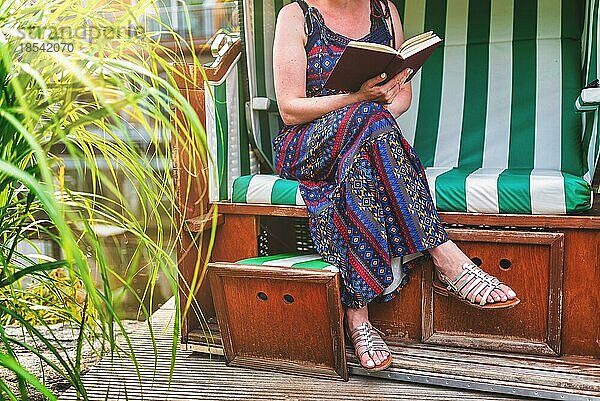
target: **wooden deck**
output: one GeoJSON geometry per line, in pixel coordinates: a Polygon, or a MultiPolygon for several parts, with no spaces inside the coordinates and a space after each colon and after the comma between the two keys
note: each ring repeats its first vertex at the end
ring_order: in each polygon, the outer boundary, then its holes
{"type": "MultiPolygon", "coordinates": [[[[227,367],[221,357],[211,357],[178,349],[173,373],[170,379],[172,339],[171,335],[174,304],[172,300],[155,313],[153,319],[158,355],[156,359],[147,327],[132,333],[131,339],[139,365],[140,380],[133,363],[127,358],[104,359],[83,377],[90,400],[183,400],[341,400],[411,400],[478,401],[523,400],[518,398],[466,391],[460,391],[439,387],[416,385],[362,376],[352,376],[349,382],[321,379],[238,368],[227,367]]],[[[77,399],[75,391],[69,390],[59,399],[65,401],[77,399]]]]}

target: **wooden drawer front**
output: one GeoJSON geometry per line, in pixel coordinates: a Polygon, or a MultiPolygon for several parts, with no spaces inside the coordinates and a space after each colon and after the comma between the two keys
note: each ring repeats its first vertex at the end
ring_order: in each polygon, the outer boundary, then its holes
{"type": "Polygon", "coordinates": [[[209,268],[209,278],[227,364],[232,365],[333,377],[348,379],[344,349],[344,340],[342,322],[343,313],[339,295],[339,285],[337,273],[280,267],[239,265],[230,263],[210,263],[209,268]]]}
{"type": "Polygon", "coordinates": [[[423,269],[422,333],[424,342],[438,344],[548,355],[560,355],[561,335],[563,257],[563,234],[555,233],[456,229],[449,229],[448,234],[466,254],[486,271],[512,287],[522,301],[515,308],[495,311],[475,309],[454,298],[441,296],[433,292],[431,286],[433,274],[431,269],[423,269]]]}

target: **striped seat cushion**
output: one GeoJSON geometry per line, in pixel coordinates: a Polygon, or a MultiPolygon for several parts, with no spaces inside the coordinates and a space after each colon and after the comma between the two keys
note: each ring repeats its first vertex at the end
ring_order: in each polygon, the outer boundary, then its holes
{"type": "Polygon", "coordinates": [[[326,270],[334,272],[338,272],[338,269],[334,266],[324,261],[323,260],[320,255],[316,254],[296,253],[286,253],[280,254],[246,259],[236,262],[240,264],[263,265],[271,266],[286,267],[302,268],[320,270],[326,270]]]}
{"type": "MultiPolygon", "coordinates": [[[[592,200],[590,186],[583,178],[555,170],[529,169],[484,169],[438,168],[433,167],[425,169],[436,208],[440,211],[464,212],[535,214],[556,214],[577,213],[590,209],[592,200]]],[[[270,175],[253,175],[238,178],[234,183],[232,202],[289,205],[303,205],[297,182],[270,175]]]]}
{"type": "MultiPolygon", "coordinates": [[[[598,100],[596,107],[588,107],[581,111],[586,111],[582,115],[583,128],[582,129],[582,148],[586,154],[584,155],[586,170],[584,177],[588,182],[592,182],[596,169],[600,155],[600,141],[598,137],[600,130],[600,88],[591,88],[592,92],[584,90],[582,102],[593,99],[598,100]]],[[[591,83],[596,80],[600,79],[600,53],[599,49],[600,39],[600,0],[588,0],[586,5],[587,15],[584,17],[587,22],[584,30],[582,51],[584,60],[583,67],[584,76],[583,83],[591,83]]]]}
{"type": "MultiPolygon", "coordinates": [[[[317,254],[311,254],[295,252],[246,259],[235,262],[239,264],[258,265],[299,268],[319,270],[325,270],[336,273],[340,271],[338,268],[326,262],[317,254]]],[[[402,266],[402,262],[407,263],[420,257],[422,253],[416,253],[403,258],[395,257],[391,260],[393,280],[389,286],[384,289],[382,295],[386,295],[394,291],[401,285],[406,282],[407,277],[402,266]]]]}
{"type": "Polygon", "coordinates": [[[592,200],[590,185],[583,178],[555,170],[531,169],[502,169],[488,168],[476,169],[454,168],[427,168],[426,173],[437,210],[453,212],[507,213],[526,214],[565,214],[581,212],[590,209],[592,200]]]}
{"type": "Polygon", "coordinates": [[[283,179],[275,175],[266,175],[258,174],[254,175],[242,176],[236,179],[233,184],[232,202],[243,203],[276,204],[274,205],[305,205],[300,193],[297,181],[283,179]]]}

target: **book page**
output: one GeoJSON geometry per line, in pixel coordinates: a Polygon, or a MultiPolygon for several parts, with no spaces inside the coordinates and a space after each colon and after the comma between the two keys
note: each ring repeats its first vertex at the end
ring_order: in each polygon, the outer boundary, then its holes
{"type": "Polygon", "coordinates": [[[424,33],[423,33],[410,38],[404,41],[400,47],[399,46],[398,53],[399,53],[404,49],[415,44],[422,42],[434,36],[436,36],[434,32],[433,31],[429,31],[424,33]]]}
{"type": "Polygon", "coordinates": [[[441,42],[440,38],[436,36],[432,36],[424,40],[401,49],[398,53],[402,59],[406,59],[415,54],[420,52],[437,43],[441,42]]]}
{"type": "Polygon", "coordinates": [[[375,51],[387,53],[396,54],[396,50],[389,46],[387,46],[382,44],[367,42],[355,41],[351,41],[348,43],[348,47],[352,47],[361,49],[365,49],[375,51]]]}

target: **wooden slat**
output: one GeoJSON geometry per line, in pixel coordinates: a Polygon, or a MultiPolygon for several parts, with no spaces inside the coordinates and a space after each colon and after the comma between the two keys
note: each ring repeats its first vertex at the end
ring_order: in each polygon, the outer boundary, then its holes
{"type": "MultiPolygon", "coordinates": [[[[185,220],[185,223],[188,229],[192,232],[197,233],[205,231],[209,231],[212,227],[213,217],[212,213],[208,213],[203,216],[201,216],[185,220]]],[[[216,218],[216,224],[219,225],[223,224],[224,220],[224,215],[219,213],[216,218]]]]}
{"type": "MultiPolygon", "coordinates": [[[[591,210],[588,214],[578,215],[533,215],[466,213],[456,212],[439,212],[440,217],[444,223],[454,225],[491,226],[489,227],[559,228],[600,229],[600,219],[599,210],[591,210]]],[[[263,204],[246,204],[226,202],[215,202],[220,213],[227,214],[261,215],[268,216],[308,217],[306,206],[271,205],[263,204]]]]}
{"type": "MultiPolygon", "coordinates": [[[[131,339],[137,359],[140,377],[138,377],[134,364],[126,357],[105,358],[83,377],[90,401],[111,400],[186,401],[196,399],[225,400],[282,400],[286,399],[319,400],[327,399],[362,400],[368,399],[385,400],[476,401],[482,400],[497,401],[521,400],[511,396],[497,396],[475,392],[425,386],[373,378],[354,376],[347,382],[267,372],[250,369],[226,366],[222,357],[205,355],[179,350],[170,376],[171,361],[173,305],[171,300],[153,316],[157,355],[153,350],[147,328],[133,333],[131,339]]],[[[65,401],[76,400],[76,393],[69,389],[59,399],[65,401]]]]}
{"type": "Polygon", "coordinates": [[[258,204],[249,204],[225,202],[215,202],[214,205],[216,205],[220,213],[229,214],[257,215],[266,216],[300,217],[309,217],[305,206],[278,205],[258,204]]]}
{"type": "MultiPolygon", "coordinates": [[[[534,396],[544,399],[600,401],[600,365],[595,359],[579,357],[556,357],[524,355],[424,344],[407,345],[389,338],[387,341],[395,357],[391,369],[370,376],[381,377],[418,383],[427,383],[452,387],[479,389],[486,391],[534,396]]],[[[347,350],[348,364],[352,374],[369,374],[359,366],[350,346],[347,350]]]]}

